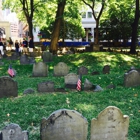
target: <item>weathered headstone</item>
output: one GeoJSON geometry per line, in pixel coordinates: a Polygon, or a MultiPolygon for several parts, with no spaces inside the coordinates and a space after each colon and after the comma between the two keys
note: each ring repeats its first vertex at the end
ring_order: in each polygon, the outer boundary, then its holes
{"type": "Polygon", "coordinates": [[[54,82],[50,81],[46,81],[48,82],[43,82],[38,84],[37,88],[38,92],[54,92],[54,82]]]}
{"type": "Polygon", "coordinates": [[[105,65],[103,68],[103,74],[109,74],[110,72],[110,66],[109,65],[105,65]]]}
{"type": "Polygon", "coordinates": [[[69,67],[67,66],[68,65],[63,62],[59,62],[55,67],[54,65],[54,76],[66,76],[69,72],[69,67]]]}
{"type": "Polygon", "coordinates": [[[129,123],[129,117],[127,115],[123,115],[121,111],[117,107],[111,106],[110,106],[106,108],[98,115],[97,119],[92,119],[91,124],[91,139],[89,140],[125,140],[127,139],[129,123]]]}
{"type": "Polygon", "coordinates": [[[43,118],[41,122],[41,128],[40,130],[41,140],[87,140],[87,135],[88,123],[86,119],[79,113],[77,111],[65,109],[61,109],[54,112],[46,119],[47,118],[43,118]]]}
{"type": "Polygon", "coordinates": [[[140,86],[140,76],[139,72],[135,70],[131,70],[131,71],[128,72],[130,73],[125,73],[124,76],[124,85],[125,87],[129,87],[140,86]]]}
{"type": "Polygon", "coordinates": [[[52,53],[45,51],[43,51],[42,56],[43,62],[51,62],[53,58],[53,57],[52,53]]]}
{"type": "Polygon", "coordinates": [[[2,131],[2,140],[28,140],[28,132],[26,131],[22,131],[19,125],[13,123],[11,124],[10,124],[4,127],[2,131]]]}
{"type": "Polygon", "coordinates": [[[29,64],[29,59],[27,55],[26,54],[22,54],[24,55],[21,55],[20,59],[20,63],[21,65],[25,65],[29,64]]]}
{"type": "Polygon", "coordinates": [[[48,66],[43,62],[39,62],[34,64],[33,63],[33,67],[32,76],[35,77],[44,77],[48,76],[48,66]]]}
{"type": "Polygon", "coordinates": [[[15,82],[12,78],[5,76],[1,77],[0,78],[0,98],[7,97],[14,97],[18,96],[18,86],[16,80],[15,82]]]}
{"type": "Polygon", "coordinates": [[[78,75],[74,73],[70,73],[64,77],[65,83],[65,87],[68,88],[72,89],[76,89],[77,85],[78,77],[78,75]]]}
{"type": "Polygon", "coordinates": [[[10,57],[11,60],[18,60],[19,56],[19,53],[15,52],[13,52],[10,57]]]}
{"type": "Polygon", "coordinates": [[[82,66],[78,68],[78,75],[87,75],[88,73],[88,69],[84,66],[82,66]]]}

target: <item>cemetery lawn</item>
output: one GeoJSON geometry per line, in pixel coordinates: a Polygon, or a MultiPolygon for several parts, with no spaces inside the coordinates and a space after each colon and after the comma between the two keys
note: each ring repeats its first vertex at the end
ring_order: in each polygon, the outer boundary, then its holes
{"type": "MultiPolygon", "coordinates": [[[[88,121],[90,130],[90,123],[92,118],[96,118],[100,112],[109,106],[116,106],[121,110],[124,115],[128,115],[130,119],[128,136],[128,140],[140,140],[140,86],[135,87],[127,88],[123,86],[124,74],[133,66],[136,68],[140,69],[140,60],[137,56],[133,56],[119,53],[105,52],[94,52],[90,53],[86,53],[69,55],[54,57],[52,62],[46,63],[49,67],[49,73],[47,77],[32,77],[32,71],[33,65],[20,65],[19,60],[10,61],[3,58],[4,65],[0,65],[0,76],[8,76],[7,71],[10,62],[13,68],[17,71],[17,75],[12,79],[18,82],[18,97],[4,98],[0,98],[0,130],[7,124],[11,123],[15,123],[19,125],[23,130],[27,130],[29,133],[29,140],[40,140],[40,122],[43,117],[48,117],[53,112],[59,109],[66,109],[75,110],[82,114],[88,121]],[[49,93],[45,94],[37,92],[37,84],[42,82],[49,81],[53,81],[55,84],[55,88],[65,88],[64,81],[64,77],[53,77],[53,67],[60,62],[65,62],[70,68],[70,72],[77,73],[78,67],[83,66],[88,67],[88,75],[82,75],[82,85],[86,78],[95,85],[99,85],[104,89],[101,92],[85,91],[78,92],[75,90],[64,89],[67,91],[65,92],[57,92],[49,93]],[[102,71],[104,65],[111,65],[110,74],[103,74],[102,71]],[[33,94],[23,95],[23,91],[28,88],[33,88],[36,92],[33,94]],[[116,85],[116,89],[107,89],[106,87],[111,84],[116,85]],[[93,71],[97,71],[101,74],[95,75],[90,75],[93,71]]],[[[36,58],[36,62],[42,61],[41,58],[36,58]]],[[[87,140],[90,140],[89,135],[87,140]]]]}

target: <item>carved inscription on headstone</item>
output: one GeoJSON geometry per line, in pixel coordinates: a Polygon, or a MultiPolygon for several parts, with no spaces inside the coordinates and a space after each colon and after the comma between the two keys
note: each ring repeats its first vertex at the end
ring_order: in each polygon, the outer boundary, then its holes
{"type": "Polygon", "coordinates": [[[91,124],[91,139],[89,140],[126,140],[127,138],[129,123],[129,117],[127,115],[123,115],[120,110],[116,107],[112,106],[109,106],[98,115],[97,119],[92,119],[91,124]]]}
{"type": "Polygon", "coordinates": [[[125,87],[129,87],[140,86],[140,73],[136,70],[132,70],[127,73],[125,73],[124,78],[124,85],[125,87]]]}
{"type": "Polygon", "coordinates": [[[43,62],[39,62],[33,65],[33,69],[32,76],[35,77],[44,77],[48,75],[48,66],[43,62]]]}
{"type": "Polygon", "coordinates": [[[43,118],[41,122],[41,131],[40,129],[41,140],[87,140],[87,133],[88,123],[86,119],[79,113],[73,110],[62,109],[57,111],[56,111],[51,114],[47,119],[43,118]]]}
{"type": "Polygon", "coordinates": [[[20,127],[18,126],[20,125],[15,124],[11,123],[13,124],[10,124],[4,127],[2,131],[2,140],[28,140],[28,132],[26,131],[22,131],[20,127]]]}
{"type": "Polygon", "coordinates": [[[70,73],[64,77],[65,79],[64,78],[65,82],[65,87],[68,88],[76,89],[78,79],[78,75],[74,73],[70,73]]]}
{"type": "Polygon", "coordinates": [[[60,62],[55,66],[54,67],[54,76],[64,76],[68,74],[69,72],[69,68],[64,62],[60,62]]]}
{"type": "Polygon", "coordinates": [[[12,79],[12,78],[5,76],[4,76],[0,78],[0,98],[5,97],[14,97],[18,96],[18,89],[17,82],[12,79]]]}

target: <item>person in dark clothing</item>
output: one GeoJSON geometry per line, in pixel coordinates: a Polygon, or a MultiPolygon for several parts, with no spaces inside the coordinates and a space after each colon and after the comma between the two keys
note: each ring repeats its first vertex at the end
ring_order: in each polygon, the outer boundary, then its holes
{"type": "Polygon", "coordinates": [[[0,56],[2,57],[4,55],[4,51],[3,48],[4,50],[4,45],[2,41],[0,39],[0,56]]]}
{"type": "Polygon", "coordinates": [[[17,39],[15,42],[15,49],[18,54],[19,52],[19,43],[17,39]]]}
{"type": "Polygon", "coordinates": [[[33,52],[34,47],[34,43],[31,37],[30,36],[29,43],[29,51],[30,53],[33,52]]]}

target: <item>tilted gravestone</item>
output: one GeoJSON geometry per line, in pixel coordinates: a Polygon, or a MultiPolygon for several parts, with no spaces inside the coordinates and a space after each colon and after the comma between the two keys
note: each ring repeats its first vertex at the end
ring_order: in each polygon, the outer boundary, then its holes
{"type": "Polygon", "coordinates": [[[19,125],[12,123],[8,125],[3,128],[1,132],[2,138],[2,140],[28,140],[28,132],[26,131],[22,131],[19,125]]]}
{"type": "Polygon", "coordinates": [[[48,66],[43,62],[39,62],[34,64],[33,63],[33,67],[32,76],[35,77],[44,77],[48,76],[48,66]]]}
{"type": "Polygon", "coordinates": [[[140,86],[140,73],[139,72],[135,70],[133,70],[129,71],[129,72],[124,74],[124,85],[125,87],[129,87],[140,86]]]}
{"type": "Polygon", "coordinates": [[[92,119],[91,124],[91,136],[90,140],[125,140],[127,139],[129,123],[129,117],[127,115],[123,115],[121,111],[116,107],[112,106],[110,106],[106,108],[98,115],[97,119],[92,119]]]}
{"type": "Polygon", "coordinates": [[[17,82],[12,79],[12,78],[5,76],[1,77],[0,78],[0,98],[7,97],[17,97],[18,95],[18,87],[17,82]]]}
{"type": "Polygon", "coordinates": [[[47,119],[45,118],[42,119],[41,124],[40,134],[41,136],[41,140],[87,140],[87,135],[88,123],[86,119],[79,113],[77,111],[65,109],[61,109],[52,113],[47,119]]]}
{"type": "Polygon", "coordinates": [[[45,51],[44,50],[42,56],[43,62],[51,62],[53,60],[53,56],[52,53],[45,51]]]}
{"type": "Polygon", "coordinates": [[[54,65],[54,76],[66,76],[69,72],[69,67],[67,66],[68,65],[63,62],[59,62],[55,67],[54,65]]]}
{"type": "Polygon", "coordinates": [[[78,68],[78,75],[87,75],[88,73],[88,69],[86,67],[82,66],[78,68]]]}
{"type": "Polygon", "coordinates": [[[78,75],[74,73],[70,73],[64,77],[65,83],[65,87],[68,88],[72,89],[76,89],[77,85],[78,77],[78,75]]]}
{"type": "Polygon", "coordinates": [[[87,79],[85,79],[84,84],[84,90],[90,90],[95,88],[95,86],[87,79]]]}
{"type": "Polygon", "coordinates": [[[54,92],[54,82],[48,81],[47,82],[43,82],[38,84],[37,88],[38,92],[54,92]]]}
{"type": "Polygon", "coordinates": [[[109,74],[110,72],[110,66],[109,65],[105,65],[103,68],[103,74],[109,74]]]}

